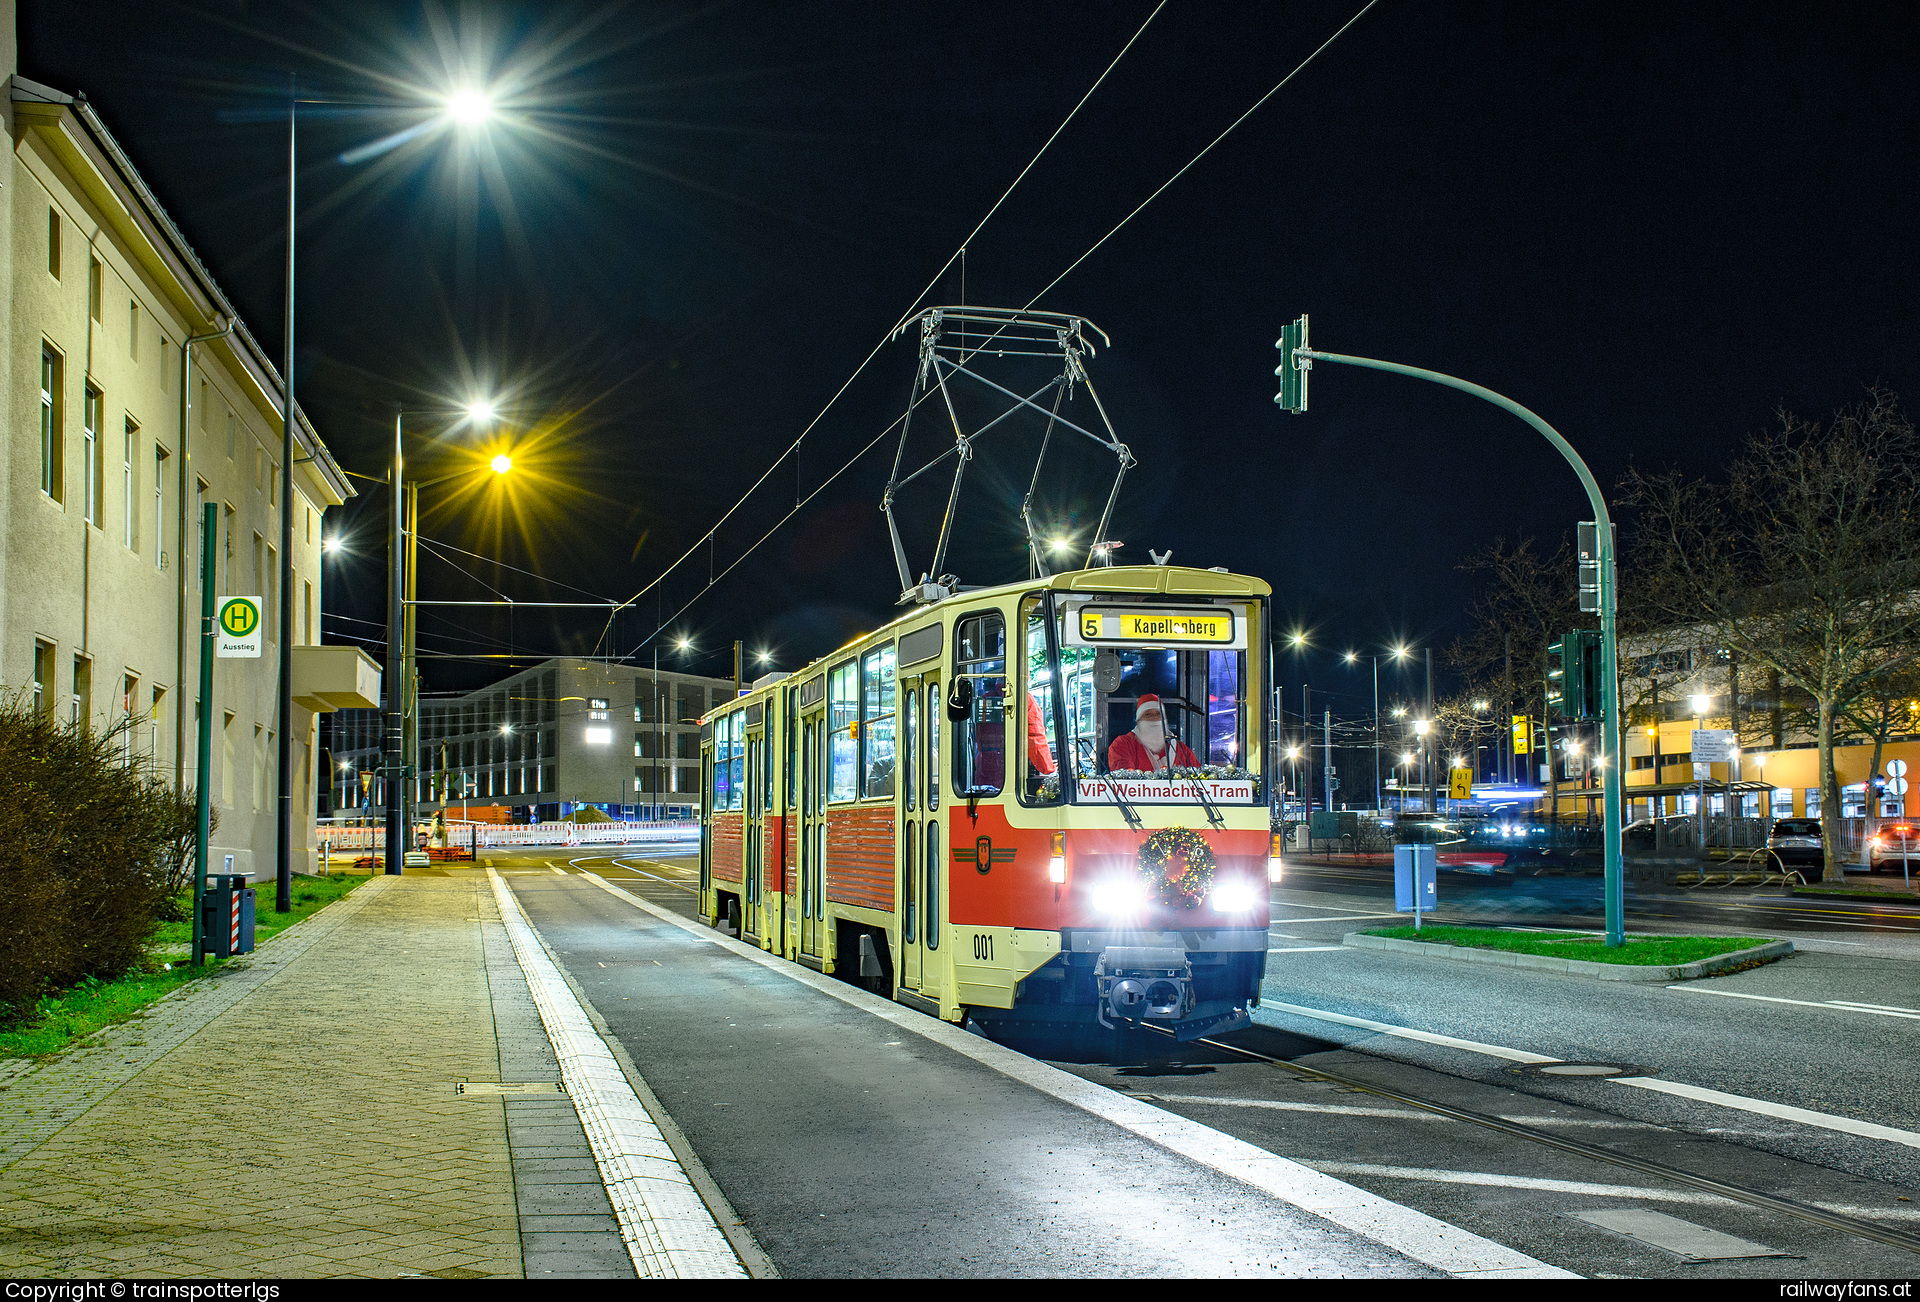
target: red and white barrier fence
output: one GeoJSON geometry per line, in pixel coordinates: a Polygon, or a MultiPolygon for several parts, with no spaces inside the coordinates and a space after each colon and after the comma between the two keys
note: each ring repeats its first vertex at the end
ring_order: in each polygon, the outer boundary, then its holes
{"type": "MultiPolygon", "coordinates": [[[[698,836],[698,820],[668,820],[662,821],[582,824],[559,821],[537,824],[496,824],[447,821],[444,845],[451,847],[568,846],[641,843],[687,840],[698,836]]],[[[358,855],[385,850],[385,827],[320,824],[315,826],[313,845],[329,845],[333,856],[358,855]]],[[[426,829],[416,824],[414,844],[426,829]]],[[[439,848],[441,840],[429,837],[429,846],[439,848]]]]}

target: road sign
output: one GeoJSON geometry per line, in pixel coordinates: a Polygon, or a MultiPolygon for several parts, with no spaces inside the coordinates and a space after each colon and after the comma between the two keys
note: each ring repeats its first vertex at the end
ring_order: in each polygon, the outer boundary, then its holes
{"type": "Polygon", "coordinates": [[[1464,768],[1454,768],[1450,770],[1449,797],[1454,800],[1470,800],[1472,795],[1472,770],[1464,768]]]}
{"type": "Polygon", "coordinates": [[[1903,796],[1909,787],[1906,779],[1902,777],[1891,777],[1886,784],[1886,794],[1897,796],[1903,796]]]}
{"type": "Polygon", "coordinates": [[[223,596],[218,599],[216,606],[216,658],[260,658],[263,653],[263,636],[262,599],[254,596],[223,596]]]}
{"type": "Polygon", "coordinates": [[[1886,766],[1886,771],[1889,776],[1895,778],[1904,778],[1907,771],[1907,765],[1905,761],[1900,759],[1895,759],[1888,762],[1886,766]]]}
{"type": "Polygon", "coordinates": [[[1710,730],[1697,728],[1693,733],[1692,746],[1693,761],[1696,765],[1728,762],[1732,759],[1735,746],[1735,733],[1729,729],[1710,730]]]}
{"type": "Polygon", "coordinates": [[[1518,755],[1526,755],[1532,752],[1530,716],[1511,716],[1513,754],[1518,755]]]}

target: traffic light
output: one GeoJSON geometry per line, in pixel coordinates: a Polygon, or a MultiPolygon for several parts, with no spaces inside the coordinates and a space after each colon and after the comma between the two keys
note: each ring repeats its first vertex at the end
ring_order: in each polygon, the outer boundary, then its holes
{"type": "Polygon", "coordinates": [[[1308,315],[1304,315],[1284,327],[1275,347],[1282,352],[1282,362],[1273,372],[1282,382],[1274,401],[1289,413],[1300,414],[1307,410],[1309,372],[1313,364],[1310,358],[1295,356],[1295,349],[1308,349],[1308,315]]]}
{"type": "Polygon", "coordinates": [[[1549,645],[1547,702],[1550,710],[1569,720],[1597,719],[1601,714],[1601,635],[1595,630],[1577,630],[1563,635],[1549,645]]]}
{"type": "Polygon", "coordinates": [[[1511,717],[1513,751],[1514,755],[1531,755],[1533,747],[1530,716],[1522,715],[1515,715],[1511,717]]]}

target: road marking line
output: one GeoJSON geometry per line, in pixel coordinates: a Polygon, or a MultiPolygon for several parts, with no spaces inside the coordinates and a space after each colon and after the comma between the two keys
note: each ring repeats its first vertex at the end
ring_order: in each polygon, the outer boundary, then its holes
{"type": "Polygon", "coordinates": [[[569,875],[566,871],[556,866],[549,864],[548,866],[550,870],[561,876],[565,877],[569,875]]]}
{"type": "Polygon", "coordinates": [[[1355,952],[1345,946],[1336,945],[1330,946],[1269,947],[1267,953],[1336,952],[1355,952]]]}
{"type": "Polygon", "coordinates": [[[1336,922],[1405,916],[1394,912],[1387,913],[1369,913],[1345,915],[1334,917],[1320,917],[1286,918],[1277,920],[1292,925],[1304,923],[1336,922]]]}
{"type": "Polygon", "coordinates": [[[1157,1092],[1135,1092],[1130,1096],[1147,1100],[1194,1106],[1214,1106],[1325,1114],[1377,1117],[1416,1121],[1448,1122],[1453,1119],[1440,1114],[1407,1109],[1210,1096],[1174,1095],[1157,1092]]]}
{"type": "Polygon", "coordinates": [[[724,946],[739,956],[921,1036],[1173,1152],[1408,1257],[1452,1274],[1488,1278],[1575,1278],[1573,1274],[1502,1245],[1145,1102],[1118,1093],[823,974],[721,935],[594,876],[592,883],[691,936],[724,946]]]}
{"type": "Polygon", "coordinates": [[[643,1278],[744,1278],[745,1272],[724,1234],[569,986],[501,875],[487,868],[499,912],[558,1061],[567,1092],[573,1100],[637,1273],[643,1278]]]}
{"type": "Polygon", "coordinates": [[[1305,1007],[1262,999],[1259,1006],[1301,1016],[1450,1048],[1460,1049],[1527,1064],[1543,1064],[1561,1061],[1555,1058],[1483,1043],[1305,1007]]]}
{"type": "Polygon", "coordinates": [[[1920,1021],[1920,1010],[1905,1009],[1894,1006],[1883,1006],[1854,1003],[1847,1001],[1810,1001],[1742,992],[1698,987],[1687,984],[1665,986],[1666,989],[1831,1010],[1868,1013],[1920,1021]]]}
{"type": "MultiPolygon", "coordinates": [[[[1350,909],[1352,905],[1330,906],[1324,906],[1292,901],[1281,901],[1279,907],[1311,908],[1324,910],[1332,912],[1338,912],[1343,909],[1350,909]]],[[[1377,915],[1381,916],[1393,916],[1391,915],[1377,915]]]]}
{"type": "Polygon", "coordinates": [[[1634,1186],[1519,1176],[1483,1172],[1457,1171],[1363,1163],[1313,1161],[1311,1166],[1331,1174],[1540,1191],[1582,1196],[1616,1198],[1696,1204],[1732,1204],[1732,1200],[1703,1192],[1653,1189],[1634,1186]]]}
{"type": "Polygon", "coordinates": [[[1791,1121],[1810,1126],[1892,1142],[1920,1149],[1920,1133],[1767,1101],[1685,1084],[1646,1077],[1607,1077],[1609,1082],[1791,1121]]]}

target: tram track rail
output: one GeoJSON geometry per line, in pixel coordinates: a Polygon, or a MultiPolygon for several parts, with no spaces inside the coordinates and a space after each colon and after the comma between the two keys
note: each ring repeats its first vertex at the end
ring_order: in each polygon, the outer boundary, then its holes
{"type": "MultiPolygon", "coordinates": [[[[1729,1200],[1786,1215],[1850,1235],[1920,1254],[1920,1237],[1864,1220],[1730,1183],[1661,1162],[1540,1130],[1534,1127],[1279,1058],[1213,1038],[1202,1037],[1192,1042],[1270,1066],[1306,1081],[1328,1083],[1607,1164],[1707,1192],[1729,1200]]],[[[1149,1026],[1143,1028],[1170,1039],[1172,1032],[1149,1026]]]]}

